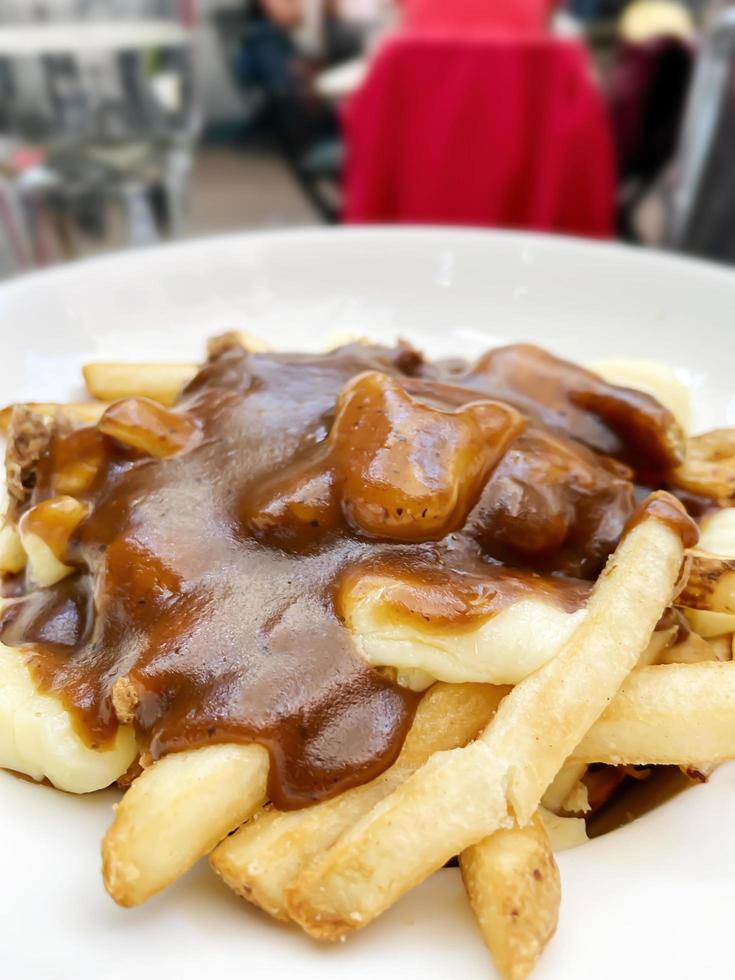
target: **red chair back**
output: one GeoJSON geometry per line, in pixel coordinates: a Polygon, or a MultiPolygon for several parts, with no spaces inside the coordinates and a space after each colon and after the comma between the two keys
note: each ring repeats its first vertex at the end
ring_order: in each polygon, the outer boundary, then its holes
{"type": "Polygon", "coordinates": [[[440,30],[457,32],[484,31],[540,32],[544,30],[556,3],[549,0],[402,0],[402,23],[409,30],[440,30]]]}
{"type": "Polygon", "coordinates": [[[487,37],[469,40],[405,34],[394,37],[379,53],[364,84],[346,107],[344,117],[347,154],[344,219],[349,222],[428,223],[510,227],[608,237],[613,231],[615,179],[612,145],[605,109],[583,47],[575,42],[545,37],[518,39],[487,37]]]}

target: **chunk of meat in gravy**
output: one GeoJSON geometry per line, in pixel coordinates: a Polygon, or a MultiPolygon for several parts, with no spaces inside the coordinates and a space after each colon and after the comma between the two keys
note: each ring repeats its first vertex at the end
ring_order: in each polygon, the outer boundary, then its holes
{"type": "Polygon", "coordinates": [[[638,391],[609,384],[593,373],[530,344],[515,344],[490,350],[473,366],[463,373],[452,372],[452,383],[467,386],[497,400],[507,402],[545,426],[562,432],[596,452],[623,461],[632,467],[639,482],[654,486],[664,482],[683,458],[684,436],[672,414],[651,396],[638,391]]]}
{"type": "Polygon", "coordinates": [[[15,522],[31,499],[37,482],[39,465],[48,451],[57,430],[57,422],[49,416],[40,414],[22,405],[18,405],[13,408],[8,429],[5,465],[8,497],[8,517],[15,522]]]}
{"type": "Polygon", "coordinates": [[[596,455],[584,446],[551,431],[531,426],[517,438],[488,480],[478,503],[468,521],[468,532],[474,534],[487,554],[497,559],[541,570],[560,572],[580,578],[590,578],[597,574],[616,544],[634,507],[634,494],[629,470],[623,465],[596,455]]]}

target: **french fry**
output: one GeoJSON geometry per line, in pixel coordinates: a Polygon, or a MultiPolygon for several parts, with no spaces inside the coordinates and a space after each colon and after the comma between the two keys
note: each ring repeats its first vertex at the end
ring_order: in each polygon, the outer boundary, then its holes
{"type": "MultiPolygon", "coordinates": [[[[552,851],[556,853],[580,846],[589,841],[585,819],[577,816],[560,816],[541,806],[538,812],[544,824],[552,851]]],[[[589,810],[589,803],[585,809],[589,810]]],[[[585,799],[587,794],[585,786],[585,799]]]]}
{"type": "Polygon", "coordinates": [[[116,809],[115,817],[103,840],[102,849],[104,883],[111,897],[120,905],[128,907],[140,904],[184,874],[191,866],[257,810],[266,800],[269,759],[266,749],[255,745],[223,744],[169,755],[155,763],[135,780],[116,809]]]}
{"type": "Polygon", "coordinates": [[[637,667],[645,667],[660,662],[665,655],[667,650],[674,644],[678,631],[678,626],[675,625],[666,629],[660,629],[655,631],[652,635],[649,643],[639,659],[637,667]]]}
{"type": "Polygon", "coordinates": [[[663,652],[659,660],[659,664],[670,664],[697,663],[716,660],[726,660],[731,659],[729,652],[729,642],[727,637],[714,637],[708,640],[691,631],[682,641],[672,646],[663,652]]]}
{"type": "Polygon", "coordinates": [[[462,877],[470,902],[484,940],[502,977],[506,980],[524,980],[556,929],[561,897],[560,876],[541,817],[536,813],[527,826],[501,830],[463,851],[459,858],[462,877]]]}
{"type": "Polygon", "coordinates": [[[209,357],[215,356],[222,349],[236,345],[241,347],[249,353],[263,353],[273,350],[272,346],[258,337],[245,330],[230,331],[210,339],[207,345],[207,352],[209,357]]]}
{"type": "MultiPolygon", "coordinates": [[[[425,696],[402,753],[393,768],[374,781],[315,807],[289,813],[265,809],[216,848],[209,861],[231,889],[277,918],[288,919],[284,890],[312,860],[327,850],[343,832],[404,780],[433,753],[467,742],[482,726],[505,689],[479,685],[437,685],[425,696]]],[[[696,758],[722,760],[735,757],[735,665],[727,664],[727,671],[662,671],[656,667],[632,673],[584,741],[584,762],[574,757],[564,765],[542,799],[549,810],[579,809],[565,806],[589,763],[628,764],[696,764],[689,746],[696,746],[696,758]],[[617,755],[620,732],[626,740],[627,755],[617,755]],[[714,712],[711,729],[703,722],[714,712]],[[699,731],[700,745],[693,736],[699,731]]]]}
{"type": "Polygon", "coordinates": [[[485,733],[468,747],[437,754],[342,837],[316,866],[304,872],[288,893],[288,911],[312,936],[334,940],[368,923],[454,855],[502,828],[529,823],[547,786],[634,667],[664,609],[669,605],[680,573],[684,552],[679,534],[649,514],[625,536],[595,586],[587,606],[587,615],[554,659],[519,684],[503,701],[485,733]]]}
{"type": "Polygon", "coordinates": [[[87,390],[91,396],[102,401],[111,402],[134,396],[146,397],[166,406],[173,405],[183,387],[193,378],[197,371],[197,366],[190,363],[146,363],[98,362],[84,365],[82,370],[87,390]]]}
{"type": "Polygon", "coordinates": [[[684,462],[674,471],[673,480],[676,485],[690,491],[723,500],[735,497],[735,427],[710,431],[687,439],[684,462]]]}
{"type": "MultiPolygon", "coordinates": [[[[97,421],[107,406],[100,402],[88,402],[84,403],[23,403],[22,407],[42,415],[57,416],[65,417],[70,423],[78,425],[93,424],[97,421]]],[[[0,434],[6,434],[12,413],[17,405],[13,404],[0,409],[0,434]]]]}
{"type": "Polygon", "coordinates": [[[707,641],[712,651],[712,655],[711,659],[724,662],[733,660],[733,643],[734,637],[725,635],[711,638],[707,641]]]}
{"type": "Polygon", "coordinates": [[[272,809],[264,810],[218,846],[210,857],[211,866],[234,891],[279,919],[288,920],[285,889],[312,860],[326,851],[348,827],[352,825],[428,759],[432,753],[464,745],[486,726],[498,704],[508,689],[477,684],[449,685],[439,683],[427,692],[420,703],[411,729],[396,763],[378,778],[332,799],[302,810],[285,813],[272,809]]]}
{"type": "Polygon", "coordinates": [[[728,634],[735,633],[735,614],[712,612],[707,610],[687,609],[683,609],[690,626],[699,636],[708,639],[728,634]]]}
{"type": "Polygon", "coordinates": [[[548,810],[554,813],[559,813],[566,809],[565,805],[572,794],[576,794],[581,784],[580,780],[584,777],[587,767],[585,763],[567,761],[561,768],[552,782],[545,792],[542,798],[542,804],[548,810]]]}
{"type": "MultiPolygon", "coordinates": [[[[124,398],[136,396],[147,397],[168,407],[175,403],[181,391],[193,378],[199,369],[194,363],[146,362],[93,362],[83,366],[82,371],[87,390],[91,396],[102,401],[112,402],[124,398]]],[[[235,344],[252,353],[266,352],[271,349],[270,345],[246,331],[231,331],[210,341],[207,348],[210,356],[217,353],[221,348],[235,344]]]]}
{"type": "Polygon", "coordinates": [[[691,566],[689,576],[685,585],[677,600],[678,604],[688,608],[735,615],[735,557],[724,557],[710,554],[693,548],[690,552],[691,566]]]}
{"type": "Polygon", "coordinates": [[[719,510],[704,521],[701,531],[699,546],[690,551],[690,570],[688,579],[676,603],[692,609],[735,615],[735,508],[730,507],[719,510]]]}
{"type": "Polygon", "coordinates": [[[659,665],[630,673],[613,701],[571,754],[571,762],[602,762],[615,765],[671,764],[697,767],[698,762],[716,763],[735,757],[735,662],[711,662],[659,665]]]}

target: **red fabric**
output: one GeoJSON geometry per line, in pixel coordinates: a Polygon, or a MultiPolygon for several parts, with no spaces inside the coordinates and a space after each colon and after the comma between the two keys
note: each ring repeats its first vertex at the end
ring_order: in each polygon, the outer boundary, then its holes
{"type": "Polygon", "coordinates": [[[615,189],[613,152],[607,116],[583,48],[574,42],[550,38],[457,40],[403,35],[388,42],[378,56],[365,82],[344,110],[347,157],[344,218],[347,222],[422,223],[477,225],[533,229],[602,237],[612,234],[615,189]]]}
{"type": "Polygon", "coordinates": [[[402,0],[402,23],[406,28],[425,30],[480,31],[543,31],[556,4],[547,0],[402,0]]]}

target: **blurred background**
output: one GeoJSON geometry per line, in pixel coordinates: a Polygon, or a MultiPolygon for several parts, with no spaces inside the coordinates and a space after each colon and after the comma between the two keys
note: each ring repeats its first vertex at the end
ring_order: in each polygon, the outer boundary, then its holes
{"type": "Polygon", "coordinates": [[[344,223],[425,223],[526,229],[613,239],[735,263],[735,4],[712,0],[0,0],[0,278],[98,253],[180,238],[246,229],[344,223]]]}

